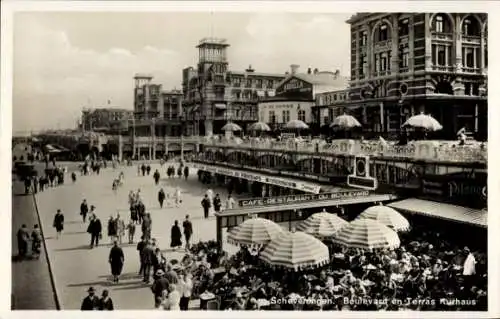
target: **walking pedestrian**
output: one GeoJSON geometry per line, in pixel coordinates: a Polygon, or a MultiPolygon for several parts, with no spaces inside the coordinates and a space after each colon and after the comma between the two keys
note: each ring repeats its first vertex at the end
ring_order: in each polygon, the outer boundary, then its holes
{"type": "Polygon", "coordinates": [[[204,218],[208,218],[209,216],[209,212],[211,205],[210,201],[207,194],[204,195],[206,196],[202,199],[201,204],[203,208],[204,212],[204,218]]]}
{"type": "Polygon", "coordinates": [[[116,239],[113,243],[113,246],[110,251],[109,258],[109,262],[111,267],[111,271],[113,278],[113,282],[118,283],[123,267],[124,261],[124,254],[122,248],[118,246],[118,242],[116,239]]]}
{"type": "Polygon", "coordinates": [[[226,201],[226,209],[234,209],[235,203],[235,202],[231,195],[228,195],[228,197],[226,201]]]}
{"type": "Polygon", "coordinates": [[[144,269],[143,274],[144,272],[143,282],[145,283],[149,283],[150,281],[151,274],[151,270],[153,266],[154,251],[153,251],[151,243],[148,241],[143,249],[141,253],[141,257],[143,265],[144,265],[144,269]]]}
{"type": "Polygon", "coordinates": [[[83,199],[83,200],[80,206],[80,214],[82,217],[84,223],[86,222],[86,218],[89,211],[88,205],[86,199],[83,199]]]}
{"type": "Polygon", "coordinates": [[[186,180],[188,179],[189,175],[189,168],[190,167],[186,166],[184,168],[184,176],[186,180]]]}
{"type": "Polygon", "coordinates": [[[114,310],[114,307],[112,299],[109,297],[109,293],[107,289],[103,290],[101,299],[100,300],[100,305],[99,310],[104,311],[110,311],[114,310]]]}
{"type": "Polygon", "coordinates": [[[116,221],[115,219],[117,230],[117,236],[119,244],[122,244],[123,237],[125,236],[125,224],[123,219],[121,219],[120,214],[117,214],[116,221]]]}
{"type": "Polygon", "coordinates": [[[182,166],[179,166],[177,170],[177,172],[178,178],[182,178],[183,170],[182,171],[182,166]]]}
{"type": "Polygon", "coordinates": [[[91,250],[95,245],[97,247],[99,243],[99,239],[102,238],[102,225],[100,219],[95,215],[93,215],[90,220],[89,227],[88,225],[87,231],[91,236],[91,241],[90,246],[91,250]]]}
{"type": "Polygon", "coordinates": [[[192,235],[193,231],[192,224],[189,218],[190,216],[188,215],[187,214],[183,223],[183,230],[185,238],[186,243],[185,248],[187,252],[190,248],[190,239],[192,235]]]}
{"type": "Polygon", "coordinates": [[[142,230],[144,238],[147,240],[151,239],[152,222],[151,218],[150,213],[146,213],[146,214],[143,219],[142,224],[142,230]]]}
{"type": "Polygon", "coordinates": [[[28,248],[29,234],[27,228],[25,224],[23,224],[17,233],[18,249],[18,253],[20,258],[22,258],[26,257],[27,252],[28,248]]]}
{"type": "Polygon", "coordinates": [[[149,176],[151,171],[151,167],[149,163],[146,167],[146,171],[148,176],[149,176]]]}
{"type": "Polygon", "coordinates": [[[141,166],[142,177],[143,176],[145,176],[146,171],[146,167],[143,163],[141,166]]]}
{"type": "Polygon", "coordinates": [[[221,201],[220,196],[219,194],[216,194],[215,198],[213,200],[214,211],[217,213],[219,213],[222,205],[221,201]]]}
{"type": "Polygon", "coordinates": [[[182,234],[178,224],[178,222],[179,221],[175,220],[174,224],[171,229],[171,242],[170,246],[175,250],[177,250],[177,248],[182,246],[182,242],[181,237],[182,239],[182,234]]]}
{"type": "Polygon", "coordinates": [[[159,183],[160,178],[160,174],[158,170],[155,170],[155,173],[153,175],[154,180],[156,185],[160,184],[159,183]]]}
{"type": "Polygon", "coordinates": [[[56,230],[57,233],[56,238],[58,239],[60,236],[64,228],[64,215],[62,214],[60,209],[58,209],[53,222],[53,226],[56,230]]]}
{"type": "Polygon", "coordinates": [[[144,265],[142,256],[142,252],[145,247],[146,247],[147,243],[147,242],[144,237],[145,236],[141,236],[141,240],[138,242],[137,247],[137,251],[139,252],[139,256],[140,266],[139,275],[143,275],[144,271],[144,265]]]}
{"type": "Polygon", "coordinates": [[[176,207],[179,207],[182,202],[181,193],[181,191],[179,187],[177,187],[175,191],[175,201],[176,207]]]}
{"type": "Polygon", "coordinates": [[[108,238],[110,239],[110,243],[113,243],[117,236],[117,227],[116,220],[112,217],[114,216],[110,216],[108,222],[107,230],[108,238]]]}
{"type": "Polygon", "coordinates": [[[165,200],[166,196],[164,191],[162,187],[158,193],[158,199],[160,206],[160,208],[163,208],[163,204],[165,200]]]}
{"type": "Polygon", "coordinates": [[[180,299],[181,297],[179,292],[175,284],[170,284],[168,290],[169,291],[166,304],[166,308],[169,310],[174,311],[179,311],[180,309],[180,299]]]}
{"type": "Polygon", "coordinates": [[[73,184],[74,183],[75,183],[77,179],[76,173],[74,172],[72,172],[71,176],[73,184]]]}
{"type": "Polygon", "coordinates": [[[133,220],[130,220],[127,226],[128,234],[128,242],[129,244],[133,244],[134,240],[134,237],[136,228],[135,224],[133,220]]]}
{"type": "Polygon", "coordinates": [[[82,311],[86,311],[99,310],[100,306],[100,302],[99,298],[95,295],[95,289],[91,286],[88,290],[88,296],[84,298],[82,303],[81,308],[82,311]]]}
{"type": "Polygon", "coordinates": [[[31,234],[32,244],[32,256],[36,259],[40,258],[41,246],[42,238],[38,223],[37,225],[36,223],[33,230],[31,234]]]}
{"type": "Polygon", "coordinates": [[[165,277],[164,276],[164,271],[161,269],[159,269],[155,271],[155,278],[152,286],[151,287],[152,292],[154,296],[155,305],[157,298],[162,299],[164,291],[168,290],[169,283],[165,277]]]}

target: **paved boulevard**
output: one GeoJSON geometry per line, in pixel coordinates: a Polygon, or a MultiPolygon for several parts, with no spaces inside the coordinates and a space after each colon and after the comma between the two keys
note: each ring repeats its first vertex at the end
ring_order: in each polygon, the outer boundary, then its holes
{"type": "MultiPolygon", "coordinates": [[[[68,183],[63,186],[54,188],[37,195],[37,202],[44,231],[47,248],[54,275],[55,285],[62,309],[79,309],[83,298],[89,286],[93,286],[99,294],[104,289],[108,289],[117,309],[149,310],[153,308],[153,297],[149,286],[143,284],[138,276],[139,260],[136,244],[130,245],[124,244],[125,262],[121,280],[117,285],[109,282],[110,270],[108,259],[110,241],[107,235],[107,222],[110,216],[119,213],[127,223],[129,218],[128,199],[128,191],[140,188],[143,200],[152,217],[153,222],[152,237],[157,239],[159,246],[169,259],[182,257],[182,253],[170,251],[170,229],[175,219],[181,223],[186,214],[190,214],[194,229],[193,242],[216,239],[215,218],[204,220],[200,202],[207,188],[198,181],[196,172],[191,168],[189,179],[165,179],[165,169],[161,170],[162,178],[159,186],[155,186],[152,175],[144,177],[137,175],[137,166],[115,169],[109,168],[102,171],[99,176],[79,176],[75,184],[68,183]],[[86,232],[87,224],[83,224],[79,212],[79,205],[84,197],[89,204],[94,204],[103,225],[103,246],[89,250],[90,237],[86,232]],[[157,192],[162,186],[166,192],[172,194],[178,185],[181,189],[183,202],[180,208],[170,207],[160,209],[157,200],[157,192]],[[55,239],[55,231],[52,225],[54,214],[59,207],[65,215],[65,228],[61,238],[55,239]],[[124,185],[115,195],[111,189],[112,182],[121,170],[125,173],[124,185]]],[[[224,200],[228,195],[223,189],[215,189],[224,200]]],[[[141,236],[140,227],[136,227],[136,241],[141,236]]],[[[159,168],[157,164],[152,170],[159,168]]],[[[235,250],[227,245],[228,249],[235,250]]],[[[192,307],[197,303],[192,302],[192,307]]]]}

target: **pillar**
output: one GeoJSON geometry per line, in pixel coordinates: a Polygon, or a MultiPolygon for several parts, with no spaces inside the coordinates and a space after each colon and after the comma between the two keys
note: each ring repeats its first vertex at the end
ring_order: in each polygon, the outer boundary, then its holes
{"type": "Polygon", "coordinates": [[[392,43],[391,52],[391,58],[390,65],[390,70],[392,74],[398,73],[399,71],[399,24],[398,15],[394,14],[392,18],[392,26],[391,39],[392,43]]]}
{"type": "Polygon", "coordinates": [[[181,156],[181,160],[184,160],[184,142],[183,137],[181,134],[180,140],[181,156]]]}
{"type": "MultiPolygon", "coordinates": [[[[409,41],[408,40],[409,55],[408,60],[409,58],[408,64],[408,68],[411,73],[414,69],[414,59],[415,55],[414,50],[414,18],[412,14],[409,18],[409,33],[408,37],[409,41]]],[[[429,25],[425,25],[426,27],[429,25]]]]}
{"type": "Polygon", "coordinates": [[[485,32],[483,31],[481,31],[480,36],[481,34],[480,55],[480,59],[481,65],[480,63],[481,72],[483,72],[486,67],[485,62],[486,57],[485,46],[485,32]]]}
{"type": "Polygon", "coordinates": [[[457,14],[457,15],[454,22],[455,24],[455,29],[453,33],[454,34],[453,38],[453,42],[455,46],[455,64],[456,68],[455,72],[461,72],[462,66],[463,68],[462,59],[462,45],[461,26],[460,15],[457,14]]]}
{"type": "Polygon", "coordinates": [[[222,217],[218,216],[216,216],[216,238],[217,242],[221,248],[222,249],[223,242],[222,229],[222,217]]]}
{"type": "MultiPolygon", "coordinates": [[[[355,72],[355,77],[359,79],[360,69],[360,44],[359,46],[360,38],[360,31],[362,30],[357,30],[359,31],[356,31],[355,43],[356,49],[356,53],[355,72]]],[[[320,118],[321,120],[321,115],[320,118]]]]}
{"type": "Polygon", "coordinates": [[[122,162],[123,158],[123,138],[120,134],[118,137],[118,161],[121,162],[122,162]]]}
{"type": "Polygon", "coordinates": [[[432,67],[432,47],[431,34],[430,17],[431,13],[425,13],[425,40],[426,38],[425,45],[425,69],[429,71],[432,67]]]}

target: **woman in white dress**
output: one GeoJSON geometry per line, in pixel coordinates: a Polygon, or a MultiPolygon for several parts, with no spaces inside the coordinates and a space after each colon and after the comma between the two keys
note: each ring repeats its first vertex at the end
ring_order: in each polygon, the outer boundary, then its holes
{"type": "Polygon", "coordinates": [[[206,194],[211,205],[209,209],[209,216],[213,216],[214,214],[213,196],[213,192],[212,189],[208,189],[206,193],[206,194]]]}
{"type": "Polygon", "coordinates": [[[168,288],[169,292],[167,299],[165,303],[165,309],[167,310],[176,311],[180,311],[180,300],[181,296],[178,290],[177,289],[176,285],[172,284],[170,284],[168,288]]]}
{"type": "Polygon", "coordinates": [[[176,207],[179,207],[182,202],[181,193],[181,191],[179,187],[177,187],[175,191],[175,201],[176,207]]]}

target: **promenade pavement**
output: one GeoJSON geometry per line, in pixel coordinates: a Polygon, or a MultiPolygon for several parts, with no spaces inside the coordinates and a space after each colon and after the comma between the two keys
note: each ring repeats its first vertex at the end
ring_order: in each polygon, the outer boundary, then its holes
{"type": "MultiPolygon", "coordinates": [[[[78,176],[78,180],[75,184],[69,183],[37,194],[36,198],[44,231],[47,248],[54,275],[54,279],[62,310],[80,309],[82,299],[86,296],[89,286],[93,286],[99,294],[105,289],[109,290],[116,309],[143,310],[153,309],[154,301],[149,285],[145,285],[137,274],[139,269],[139,257],[136,248],[137,241],[141,236],[140,226],[137,227],[134,245],[123,244],[125,263],[120,283],[115,284],[110,281],[110,267],[108,261],[111,240],[107,237],[107,222],[110,216],[119,213],[127,223],[129,219],[128,195],[130,190],[141,189],[141,196],[152,217],[152,237],[157,239],[159,246],[165,254],[167,259],[181,259],[184,252],[172,252],[170,248],[170,229],[176,219],[181,225],[187,213],[191,216],[194,231],[192,243],[216,239],[216,224],[215,217],[204,219],[200,202],[208,187],[198,181],[196,172],[191,168],[189,179],[167,179],[165,173],[166,167],[160,170],[162,177],[159,187],[155,185],[152,175],[143,177],[137,175],[137,165],[130,167],[110,168],[102,170],[100,176],[78,176]],[[96,205],[96,212],[103,225],[102,246],[89,250],[90,236],[86,232],[88,224],[84,224],[79,214],[80,203],[85,198],[90,204],[96,205]],[[158,190],[162,188],[168,193],[172,194],[177,186],[181,189],[183,203],[177,208],[172,206],[160,209],[157,199],[158,190]],[[52,226],[53,218],[57,209],[61,209],[65,217],[65,228],[61,237],[57,240],[55,230],[52,226]],[[124,185],[115,194],[111,188],[113,179],[117,177],[121,170],[125,175],[124,185]]],[[[228,193],[222,189],[214,189],[224,200],[228,193]]],[[[225,245],[225,249],[229,249],[231,253],[235,251],[235,246],[225,245]]],[[[151,170],[160,169],[160,165],[153,165],[151,170]]],[[[196,302],[192,302],[192,306],[196,306],[196,302]]]]}

